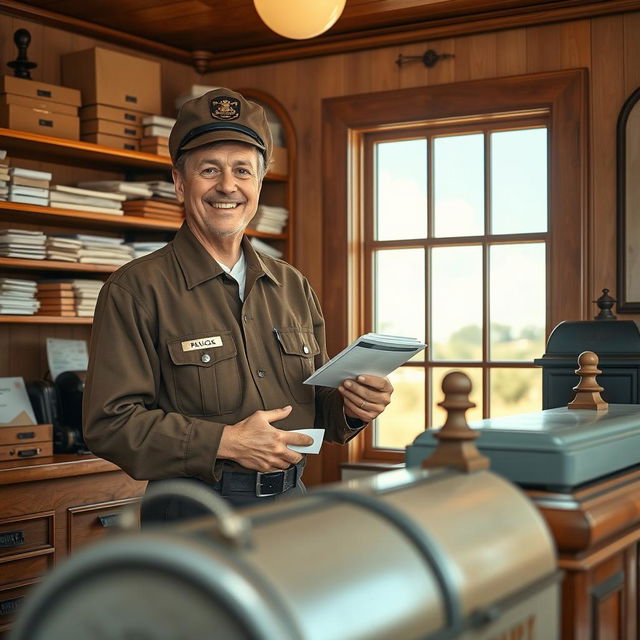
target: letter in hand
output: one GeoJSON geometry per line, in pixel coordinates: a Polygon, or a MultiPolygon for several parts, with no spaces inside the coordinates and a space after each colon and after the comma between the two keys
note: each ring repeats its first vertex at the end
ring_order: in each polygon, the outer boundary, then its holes
{"type": "Polygon", "coordinates": [[[304,434],[290,432],[276,428],[271,424],[284,419],[291,413],[292,407],[288,405],[282,408],[265,411],[257,411],[238,423],[225,426],[217,453],[218,458],[233,460],[245,468],[263,472],[275,471],[285,469],[301,461],[302,455],[288,448],[288,444],[305,446],[313,443],[313,439],[304,434]]]}
{"type": "Polygon", "coordinates": [[[345,415],[350,418],[358,419],[366,423],[371,422],[383,412],[390,402],[394,388],[388,378],[370,375],[359,375],[356,380],[346,379],[339,387],[339,391],[343,396],[345,415]]]}

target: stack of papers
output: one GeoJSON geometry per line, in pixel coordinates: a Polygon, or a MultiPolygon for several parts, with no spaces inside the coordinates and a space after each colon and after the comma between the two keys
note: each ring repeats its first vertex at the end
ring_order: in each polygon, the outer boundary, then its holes
{"type": "Polygon", "coordinates": [[[277,234],[281,234],[287,223],[289,213],[285,207],[271,206],[260,204],[254,217],[249,224],[249,228],[261,232],[277,234]]]}
{"type": "Polygon", "coordinates": [[[37,288],[36,282],[31,280],[8,278],[1,277],[0,280],[0,314],[7,315],[32,315],[39,309],[39,303],[35,296],[37,288]]]}
{"type": "Polygon", "coordinates": [[[0,231],[0,256],[13,258],[44,259],[46,255],[45,248],[45,244],[46,238],[45,234],[39,231],[29,231],[21,229],[6,229],[0,231]]]}
{"type": "Polygon", "coordinates": [[[143,257],[149,254],[166,246],[167,242],[132,242],[126,244],[132,249],[135,258],[143,257]]]}
{"type": "Polygon", "coordinates": [[[110,193],[102,191],[81,188],[62,185],[53,185],[50,189],[50,202],[52,207],[99,213],[122,215],[122,202],[126,200],[127,196],[120,193],[110,193]]]}
{"type": "Polygon", "coordinates": [[[265,254],[277,259],[281,259],[283,255],[282,251],[281,251],[267,243],[256,237],[252,237],[250,241],[253,247],[258,251],[265,254]]]}
{"type": "Polygon", "coordinates": [[[128,246],[124,244],[124,238],[118,237],[98,236],[83,234],[77,234],[70,237],[81,242],[82,246],[78,251],[78,262],[99,265],[111,265],[120,266],[129,262],[134,256],[132,249],[128,246]]]}
{"type": "Polygon", "coordinates": [[[52,173],[26,169],[17,167],[12,167],[8,169],[10,178],[8,194],[8,200],[12,202],[47,206],[49,201],[49,188],[52,177],[52,173]]]}
{"type": "Polygon", "coordinates": [[[142,123],[144,127],[143,132],[143,137],[152,137],[169,138],[172,128],[175,124],[176,120],[171,118],[154,115],[143,117],[142,123]]]}
{"type": "Polygon", "coordinates": [[[10,177],[9,172],[9,162],[7,158],[7,150],[0,150],[0,201],[5,201],[8,199],[9,189],[9,181],[10,177]]]}
{"type": "Polygon", "coordinates": [[[425,348],[425,344],[416,339],[372,333],[363,335],[313,373],[304,383],[312,385],[337,388],[346,379],[353,379],[360,375],[373,375],[382,377],[386,376],[425,348]]]}
{"type": "Polygon", "coordinates": [[[123,194],[127,199],[152,198],[153,192],[145,186],[145,183],[140,183],[121,181],[92,181],[90,182],[82,182],[78,183],[78,187],[85,189],[111,193],[123,194]]]}
{"type": "Polygon", "coordinates": [[[72,317],[76,316],[76,311],[75,294],[73,289],[73,285],[69,282],[45,282],[38,282],[37,297],[40,303],[40,307],[38,315],[46,315],[68,317],[72,317]]]}
{"type": "Polygon", "coordinates": [[[45,245],[47,259],[71,262],[77,262],[79,259],[79,252],[83,245],[81,241],[67,236],[48,236],[45,245]]]}
{"type": "Polygon", "coordinates": [[[75,295],[76,315],[83,317],[89,317],[94,315],[95,308],[99,292],[105,282],[98,280],[82,280],[78,279],[71,281],[75,295]]]}

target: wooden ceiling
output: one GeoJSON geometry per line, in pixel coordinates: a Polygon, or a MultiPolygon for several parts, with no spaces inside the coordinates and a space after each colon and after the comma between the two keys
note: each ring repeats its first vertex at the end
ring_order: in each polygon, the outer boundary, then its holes
{"type": "Polygon", "coordinates": [[[193,59],[193,52],[208,52],[200,70],[227,67],[369,47],[374,37],[376,46],[401,42],[401,34],[414,33],[414,41],[433,33],[437,37],[452,35],[451,28],[456,27],[460,33],[512,26],[514,17],[535,22],[569,18],[588,9],[593,13],[611,13],[613,6],[634,4],[636,0],[512,0],[347,0],[343,14],[327,33],[308,41],[288,40],[270,31],[260,19],[251,0],[30,0],[26,3],[13,0],[5,0],[0,5],[2,10],[43,19],[49,23],[135,46],[179,59],[193,59]]]}

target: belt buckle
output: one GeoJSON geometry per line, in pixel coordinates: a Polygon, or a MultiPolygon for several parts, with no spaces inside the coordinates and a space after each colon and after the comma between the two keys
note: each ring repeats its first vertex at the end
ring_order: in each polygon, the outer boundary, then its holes
{"type": "Polygon", "coordinates": [[[285,471],[276,471],[274,472],[256,472],[256,487],[255,492],[257,497],[269,497],[283,493],[285,481],[285,471]],[[270,479],[274,480],[279,477],[279,483],[271,489],[271,492],[263,491],[262,484],[264,479],[270,479]]]}

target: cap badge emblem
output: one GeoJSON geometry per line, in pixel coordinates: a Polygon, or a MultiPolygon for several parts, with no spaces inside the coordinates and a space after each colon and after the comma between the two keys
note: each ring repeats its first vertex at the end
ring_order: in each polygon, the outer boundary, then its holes
{"type": "Polygon", "coordinates": [[[227,96],[222,96],[210,100],[210,111],[212,118],[220,120],[234,120],[240,117],[240,102],[238,99],[227,96]]]}

